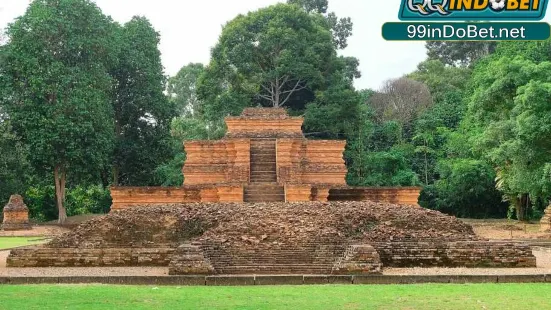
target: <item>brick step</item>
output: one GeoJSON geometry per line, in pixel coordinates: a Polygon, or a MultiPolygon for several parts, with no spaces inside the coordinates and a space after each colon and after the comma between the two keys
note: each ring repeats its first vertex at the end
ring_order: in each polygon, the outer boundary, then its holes
{"type": "Polygon", "coordinates": [[[273,183],[259,184],[250,184],[245,187],[247,189],[284,189],[284,187],[280,185],[276,182],[271,182],[273,183]]]}
{"type": "Polygon", "coordinates": [[[255,200],[259,200],[280,201],[284,201],[285,197],[284,194],[257,194],[253,195],[249,194],[246,193],[244,196],[245,201],[255,200]]]}
{"type": "Polygon", "coordinates": [[[331,259],[321,260],[271,260],[265,259],[267,260],[247,260],[243,259],[227,261],[215,261],[214,265],[222,266],[245,265],[287,265],[300,264],[305,265],[328,264],[332,264],[339,260],[338,256],[331,259]]]}
{"type": "Polygon", "coordinates": [[[275,163],[276,161],[276,157],[272,155],[260,154],[258,155],[251,155],[251,164],[268,163],[275,163]]]}
{"type": "Polygon", "coordinates": [[[268,163],[257,163],[251,164],[251,170],[254,171],[276,171],[276,162],[272,163],[266,162],[268,163]]]}
{"type": "Polygon", "coordinates": [[[258,154],[260,153],[265,154],[263,153],[275,155],[276,154],[276,150],[274,146],[273,148],[266,147],[262,148],[251,148],[250,151],[251,154],[258,154]]]}
{"type": "Polygon", "coordinates": [[[215,267],[215,269],[218,273],[227,274],[247,274],[254,273],[281,274],[330,274],[333,268],[333,265],[322,265],[318,266],[312,265],[270,265],[272,266],[265,265],[261,265],[257,266],[253,265],[254,266],[241,266],[215,267]]]}
{"type": "Polygon", "coordinates": [[[277,179],[277,175],[273,172],[269,171],[257,171],[259,172],[254,171],[256,172],[251,172],[250,176],[252,177],[250,178],[265,178],[263,177],[273,178],[277,179]]]}
{"type": "Polygon", "coordinates": [[[261,184],[264,183],[271,183],[277,180],[275,179],[277,178],[251,178],[251,183],[261,184]]]}
{"type": "Polygon", "coordinates": [[[258,198],[244,198],[244,202],[250,203],[254,203],[271,202],[284,202],[285,200],[285,198],[267,198],[259,197],[261,198],[256,197],[258,198]]]}
{"type": "Polygon", "coordinates": [[[264,172],[262,173],[251,173],[250,178],[253,179],[273,179],[272,183],[277,181],[277,175],[273,174],[275,173],[264,172]]]}
{"type": "Polygon", "coordinates": [[[270,195],[281,195],[283,196],[285,194],[283,190],[275,190],[271,191],[261,190],[246,190],[243,194],[247,197],[253,196],[270,195]]]}

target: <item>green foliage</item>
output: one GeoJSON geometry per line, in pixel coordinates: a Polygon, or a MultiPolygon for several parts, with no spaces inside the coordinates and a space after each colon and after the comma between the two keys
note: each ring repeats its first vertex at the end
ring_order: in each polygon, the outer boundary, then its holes
{"type": "Polygon", "coordinates": [[[501,196],[494,186],[495,172],[489,164],[481,160],[471,159],[450,159],[440,161],[437,168],[440,178],[434,185],[426,187],[420,200],[421,206],[466,218],[474,218],[505,217],[508,206],[501,201],[501,196]]]}
{"type": "MultiPolygon", "coordinates": [[[[102,214],[110,212],[111,200],[109,189],[96,185],[88,185],[86,186],[78,186],[67,190],[66,201],[67,215],[72,216],[86,214],[102,214]]],[[[56,219],[57,215],[55,194],[55,190],[54,186],[48,185],[43,186],[32,186],[28,188],[24,194],[24,200],[29,209],[29,215],[33,220],[40,221],[48,221],[56,219]]]]}
{"type": "Polygon", "coordinates": [[[469,66],[474,64],[478,60],[493,53],[496,48],[497,42],[493,41],[483,42],[472,42],[468,41],[460,42],[431,41],[426,43],[427,52],[429,59],[436,59],[447,65],[458,66],[469,66]]]}
{"type": "Polygon", "coordinates": [[[199,78],[203,73],[205,69],[202,63],[191,63],[181,68],[177,75],[169,79],[167,90],[169,99],[177,111],[178,115],[185,116],[193,116],[199,112],[201,103],[197,95],[197,83],[199,78]]]}
{"type": "Polygon", "coordinates": [[[324,73],[336,55],[332,40],[331,31],[325,27],[319,16],[309,14],[295,6],[279,4],[250,13],[245,16],[241,15],[228,23],[224,28],[218,43],[213,49],[211,63],[207,69],[207,75],[214,79],[219,86],[206,88],[203,79],[199,84],[199,95],[209,101],[221,101],[222,97],[233,97],[231,92],[245,100],[245,105],[258,104],[275,107],[288,106],[293,96],[305,89],[315,89],[317,85],[324,82],[324,73]]]}
{"type": "Polygon", "coordinates": [[[173,156],[169,132],[171,119],[176,115],[173,103],[168,101],[163,92],[165,88],[165,79],[158,46],[160,38],[148,20],[142,17],[135,17],[119,30],[119,45],[120,51],[118,64],[111,72],[116,81],[113,107],[115,112],[115,132],[116,144],[114,158],[114,185],[155,185],[154,171],[157,166],[170,159],[173,156]]]}
{"type": "Polygon", "coordinates": [[[39,0],[31,3],[25,14],[8,27],[9,44],[5,48],[5,81],[8,87],[5,106],[15,132],[30,149],[29,160],[39,173],[53,173],[55,184],[60,224],[66,217],[64,205],[67,174],[77,174],[81,171],[86,171],[90,174],[99,173],[107,163],[113,146],[113,112],[109,96],[113,84],[108,71],[116,58],[113,33],[113,23],[89,0],[39,0]]]}
{"type": "Polygon", "coordinates": [[[32,169],[28,161],[28,149],[12,131],[9,120],[0,121],[0,209],[8,202],[10,195],[18,193],[23,193],[32,175],[32,169]]]}

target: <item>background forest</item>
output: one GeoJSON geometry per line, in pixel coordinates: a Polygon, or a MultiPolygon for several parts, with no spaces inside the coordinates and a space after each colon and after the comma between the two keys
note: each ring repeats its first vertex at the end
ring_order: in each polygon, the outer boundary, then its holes
{"type": "Polygon", "coordinates": [[[8,26],[0,41],[0,206],[4,205],[11,194],[22,193],[35,220],[48,220],[85,213],[107,213],[110,203],[109,186],[181,186],[184,177],[180,170],[185,159],[181,141],[192,139],[219,139],[224,133],[223,117],[238,114],[247,106],[284,107],[293,115],[305,115],[304,133],[311,139],[344,139],[348,141],[345,157],[349,171],[347,179],[351,186],[422,186],[421,206],[461,217],[536,219],[542,215],[551,195],[551,42],[428,42],[427,59],[408,75],[387,81],[378,89],[354,89],[354,79],[370,72],[358,72],[358,58],[338,56],[354,30],[351,20],[327,11],[327,0],[293,0],[239,16],[225,25],[207,65],[192,63],[183,67],[175,77],[165,77],[158,47],[159,35],[145,17],[136,17],[123,25],[114,22],[89,0],[35,0],[25,14],[8,26]]]}

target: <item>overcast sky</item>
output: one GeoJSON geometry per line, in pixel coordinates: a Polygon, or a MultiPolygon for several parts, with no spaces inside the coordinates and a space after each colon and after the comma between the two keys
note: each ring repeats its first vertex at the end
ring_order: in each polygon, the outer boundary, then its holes
{"type": "MultiPolygon", "coordinates": [[[[272,0],[192,0],[94,0],[104,13],[121,23],[128,21],[135,15],[142,15],[147,17],[161,35],[161,46],[162,60],[167,74],[174,75],[183,66],[191,62],[209,63],[210,50],[216,43],[223,25],[239,14],[258,9],[282,1],[272,0]]],[[[349,46],[341,54],[359,58],[362,77],[355,82],[358,89],[369,88],[378,89],[384,80],[400,76],[414,70],[417,64],[425,58],[424,42],[386,42],[381,35],[381,28],[384,22],[398,21],[399,0],[391,0],[377,1],[376,7],[373,0],[329,0],[329,11],[334,11],[340,17],[351,17],[354,24],[353,36],[349,40],[349,46]]],[[[3,28],[15,18],[23,14],[30,0],[0,0],[0,28],[3,28]]]]}

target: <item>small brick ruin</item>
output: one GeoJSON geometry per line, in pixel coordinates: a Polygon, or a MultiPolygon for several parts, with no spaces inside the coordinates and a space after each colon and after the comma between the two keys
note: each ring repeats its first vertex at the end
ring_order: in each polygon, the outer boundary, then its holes
{"type": "Polygon", "coordinates": [[[12,195],[8,203],[3,210],[3,219],[2,230],[7,231],[29,230],[33,228],[32,227],[29,221],[29,211],[23,200],[23,197],[19,195],[12,195]]]}
{"type": "Polygon", "coordinates": [[[240,117],[226,117],[227,133],[221,141],[185,141],[186,160],[183,169],[185,180],[183,186],[174,188],[160,187],[143,188],[115,187],[111,188],[111,194],[113,199],[112,210],[116,211],[138,205],[161,205],[175,203],[208,202],[287,202],[364,200],[402,204],[417,205],[420,189],[416,187],[400,188],[360,188],[348,187],[345,181],[347,170],[343,157],[346,142],[329,140],[307,140],[302,131],[303,117],[289,117],[285,109],[265,108],[247,108],[240,117]]]}
{"type": "Polygon", "coordinates": [[[540,221],[540,230],[543,232],[547,232],[551,231],[551,205],[545,209],[544,215],[540,221]]]}
{"type": "Polygon", "coordinates": [[[71,232],[58,237],[44,245],[12,250],[7,261],[7,267],[166,266],[172,275],[247,274],[379,274],[384,267],[536,267],[536,260],[529,246],[523,243],[511,242],[494,242],[477,237],[472,227],[453,217],[434,211],[402,205],[364,201],[343,202],[299,202],[291,204],[283,202],[245,203],[194,203],[159,206],[137,206],[87,221],[71,232]]]}

